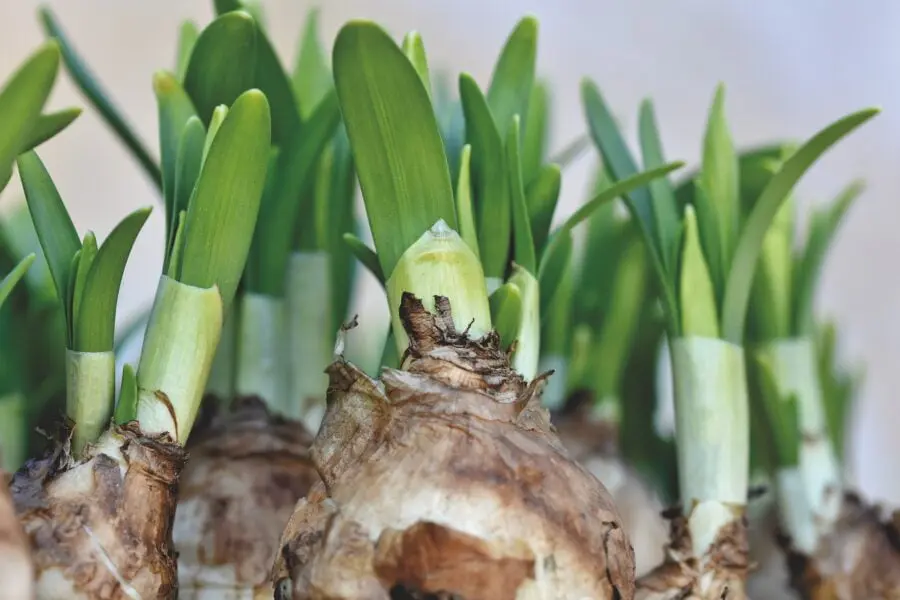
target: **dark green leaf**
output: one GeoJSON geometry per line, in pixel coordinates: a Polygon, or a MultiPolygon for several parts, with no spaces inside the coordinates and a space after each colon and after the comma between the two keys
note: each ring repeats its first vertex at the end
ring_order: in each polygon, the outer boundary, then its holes
{"type": "Polygon", "coordinates": [[[441,218],[453,229],[457,228],[452,186],[443,145],[429,98],[413,66],[389,35],[372,22],[354,21],[344,26],[337,37],[333,57],[336,86],[356,165],[376,248],[383,272],[388,277],[402,254],[427,230],[441,218]]]}
{"type": "Polygon", "coordinates": [[[356,235],[349,233],[344,233],[343,239],[356,259],[366,267],[384,287],[386,280],[376,253],[371,249],[360,239],[356,235]]]}
{"type": "Polygon", "coordinates": [[[427,57],[423,41],[419,33],[415,31],[411,31],[403,38],[402,49],[404,53],[413,65],[427,93],[431,96],[431,85],[427,57]]]}
{"type": "Polygon", "coordinates": [[[295,143],[295,137],[307,134],[301,131],[301,114],[294,94],[291,80],[281,63],[267,36],[257,23],[255,86],[265,94],[271,108],[272,134],[272,144],[283,148],[295,143]]]}
{"type": "Polygon", "coordinates": [[[160,168],[147,149],[130,126],[78,54],[64,33],[55,17],[48,7],[44,6],[39,11],[42,22],[48,35],[58,41],[64,62],[70,74],[81,91],[133,155],[150,179],[161,189],[162,184],[160,168]]]}
{"type": "Polygon", "coordinates": [[[256,72],[257,32],[256,24],[248,14],[241,12],[232,12],[219,17],[203,30],[197,40],[184,76],[184,87],[204,125],[208,126],[216,107],[220,105],[230,106],[243,92],[254,87],[257,76],[256,72]]]}
{"type": "Polygon", "coordinates": [[[183,21],[179,30],[178,44],[175,76],[180,83],[184,81],[191,55],[198,39],[200,34],[198,26],[190,20],[183,21]]]}
{"type": "Polygon", "coordinates": [[[548,164],[539,169],[536,175],[526,189],[526,203],[530,218],[533,238],[538,258],[542,255],[548,239],[561,188],[561,172],[559,166],[555,164],[548,164]]]}
{"type": "MultiPolygon", "coordinates": [[[[656,233],[664,269],[668,272],[674,272],[680,243],[680,220],[671,184],[667,177],[660,177],[650,183],[649,190],[656,227],[656,233]]],[[[661,141],[652,104],[648,99],[641,103],[639,118],[639,134],[644,168],[649,169],[659,167],[665,164],[661,141]]]]}
{"type": "Polygon", "coordinates": [[[842,191],[831,206],[814,215],[807,241],[799,266],[795,273],[794,298],[794,334],[808,336],[814,334],[815,326],[813,304],[817,285],[826,254],[833,241],[836,232],[848,210],[863,191],[864,187],[862,181],[854,181],[842,191]]]}
{"type": "Polygon", "coordinates": [[[316,165],[327,143],[333,136],[340,119],[340,113],[336,97],[332,91],[317,107],[315,111],[303,128],[302,135],[295,137],[280,151],[275,166],[276,174],[271,193],[267,195],[260,209],[258,230],[259,246],[260,292],[278,296],[283,295],[285,275],[297,225],[299,219],[313,219],[314,206],[310,202],[306,207],[302,203],[304,190],[308,189],[316,165]]]}
{"type": "Polygon", "coordinates": [[[540,287],[540,313],[545,320],[549,312],[549,306],[561,282],[571,260],[573,249],[573,239],[570,231],[562,230],[555,237],[555,243],[549,245],[541,261],[538,276],[540,287]]]}
{"type": "Polygon", "coordinates": [[[518,114],[522,119],[527,118],[529,100],[535,77],[538,29],[538,21],[533,17],[522,18],[510,35],[495,66],[487,94],[487,103],[498,128],[501,140],[505,138],[512,116],[518,114]]]}
{"type": "Polygon", "coordinates": [[[185,240],[179,280],[186,284],[204,288],[218,286],[226,313],[235,293],[245,265],[259,210],[260,200],[266,175],[270,143],[271,122],[267,99],[259,90],[250,90],[241,95],[234,103],[213,142],[190,200],[185,225],[185,240]]]}
{"type": "Polygon", "coordinates": [[[159,126],[159,138],[164,196],[165,200],[166,238],[167,249],[171,241],[170,236],[174,231],[174,222],[179,209],[175,207],[176,181],[179,146],[189,118],[196,116],[196,112],[189,96],[172,73],[158,72],[153,77],[153,86],[157,101],[159,126]]]}
{"type": "Polygon", "coordinates": [[[25,152],[34,148],[53,137],[71,124],[82,112],[80,108],[70,108],[59,111],[39,116],[33,128],[27,135],[24,141],[20,146],[19,153],[25,152]]]}
{"type": "Polygon", "coordinates": [[[531,274],[536,276],[537,266],[534,243],[522,179],[519,136],[519,126],[520,120],[518,115],[514,115],[506,139],[506,160],[507,172],[510,179],[510,189],[514,228],[514,261],[531,274]]]}
{"type": "Polygon", "coordinates": [[[12,271],[5,276],[0,282],[0,307],[2,307],[5,301],[9,296],[15,286],[24,276],[27,271],[36,258],[36,254],[32,253],[23,258],[15,267],[12,271]]]}
{"type": "Polygon", "coordinates": [[[69,342],[69,348],[77,350],[75,343],[75,332],[80,319],[81,309],[85,299],[84,292],[89,273],[98,254],[98,246],[94,233],[89,231],[84,237],[81,252],[74,275],[74,283],[69,300],[71,304],[71,318],[69,326],[72,332],[72,336],[69,342]]]}
{"type": "Polygon", "coordinates": [[[138,386],[134,368],[131,364],[124,364],[122,372],[121,383],[119,400],[115,409],[114,418],[117,425],[123,425],[136,419],[137,413],[137,406],[138,386]]]}
{"type": "Polygon", "coordinates": [[[522,169],[523,177],[526,187],[530,187],[540,174],[541,166],[546,156],[547,139],[549,131],[549,92],[546,82],[537,81],[532,87],[527,105],[528,109],[523,127],[522,136],[523,143],[522,154],[522,169]]]}
{"type": "Polygon", "coordinates": [[[502,344],[507,347],[516,340],[522,322],[524,309],[522,295],[518,286],[511,282],[507,282],[500,286],[489,298],[492,322],[494,330],[499,334],[502,344]]]}
{"type": "Polygon", "coordinates": [[[459,89],[465,118],[467,143],[472,147],[471,166],[480,254],[485,276],[499,278],[504,276],[507,267],[511,230],[511,212],[509,180],[502,165],[505,163],[503,141],[485,98],[472,77],[464,73],[459,79],[459,89]]]}
{"type": "MultiPolygon", "coordinates": [[[[104,352],[113,350],[117,302],[122,279],[128,258],[138,235],[150,214],[150,208],[142,208],[132,213],[115,227],[99,249],[87,275],[83,290],[79,295],[82,299],[81,308],[75,311],[74,335],[74,349],[83,352],[104,352]]],[[[81,265],[85,262],[82,257],[81,265]]]]}
{"type": "Polygon", "coordinates": [[[756,265],[764,238],[770,224],[784,200],[799,180],[821,155],[842,138],[877,114],[879,109],[866,109],[847,116],[825,128],[808,141],[788,159],[766,187],[748,218],[739,238],[725,291],[723,310],[723,334],[725,339],[739,344],[743,336],[748,302],[756,265]]]}
{"type": "Polygon", "coordinates": [[[12,172],[12,165],[17,155],[24,151],[28,139],[37,127],[42,109],[54,84],[59,65],[59,49],[56,43],[51,42],[43,45],[27,59],[5,83],[0,91],[0,118],[2,122],[0,129],[0,191],[7,185],[12,172]]]}
{"type": "Polygon", "coordinates": [[[66,347],[71,349],[74,332],[73,326],[74,320],[74,306],[73,299],[76,295],[77,277],[82,251],[80,247],[74,254],[71,260],[69,268],[69,275],[65,295],[61,297],[62,304],[65,315],[66,337],[66,347]]]}
{"type": "Polygon", "coordinates": [[[319,103],[333,87],[333,78],[327,61],[327,57],[320,43],[318,30],[319,8],[313,8],[308,12],[305,25],[296,59],[292,80],[294,94],[297,100],[303,119],[308,119],[319,103]]]}
{"type": "Polygon", "coordinates": [[[49,174],[37,155],[33,150],[18,157],[18,167],[29,210],[56,287],[58,297],[65,303],[69,282],[69,271],[73,255],[81,248],[81,242],[69,215],[49,174]]]}

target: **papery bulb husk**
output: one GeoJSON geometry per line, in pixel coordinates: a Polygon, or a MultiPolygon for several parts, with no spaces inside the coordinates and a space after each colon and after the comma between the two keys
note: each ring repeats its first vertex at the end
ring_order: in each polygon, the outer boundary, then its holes
{"type": "Polygon", "coordinates": [[[665,515],[670,521],[670,540],[663,563],[637,581],[635,599],[640,600],[746,600],[745,583],[751,566],[748,557],[747,522],[745,516],[737,517],[721,528],[706,552],[700,558],[694,555],[688,523],[689,518],[679,506],[666,511],[665,515]]]}
{"type": "Polygon", "coordinates": [[[237,398],[230,408],[220,405],[220,410],[188,445],[190,458],[180,480],[178,508],[175,515],[173,537],[178,556],[179,599],[237,599],[272,598],[273,590],[269,575],[281,535],[298,501],[319,478],[308,454],[313,438],[300,422],[280,417],[269,411],[263,401],[256,397],[237,398]]]}
{"type": "Polygon", "coordinates": [[[362,371],[339,358],[329,369],[330,381],[327,413],[311,452],[323,480],[299,504],[282,538],[282,550],[273,570],[277,598],[320,600],[387,600],[391,598],[462,598],[466,600],[632,599],[634,590],[634,556],[609,493],[591,474],[567,456],[540,405],[541,377],[527,385],[511,368],[495,333],[474,341],[455,329],[447,298],[436,297],[436,315],[429,314],[417,298],[404,293],[399,310],[411,342],[403,361],[405,371],[385,369],[380,380],[369,379],[362,371]]]}
{"type": "Polygon", "coordinates": [[[17,517],[15,509],[9,492],[8,475],[0,469],[0,600],[9,600],[30,599],[34,597],[34,569],[28,540],[17,517]]]}
{"type": "Polygon", "coordinates": [[[805,555],[791,548],[789,539],[781,539],[786,552],[791,586],[804,600],[900,600],[900,510],[884,520],[879,507],[868,504],[855,494],[846,492],[839,517],[830,533],[821,538],[814,556],[805,555]]]}
{"type": "Polygon", "coordinates": [[[637,576],[641,576],[662,562],[665,557],[664,549],[668,538],[668,525],[661,515],[665,508],[659,496],[637,471],[627,464],[619,453],[618,424],[593,415],[589,403],[580,403],[575,410],[559,416],[554,422],[559,436],[570,456],[600,480],[612,496],[622,521],[622,525],[634,548],[637,576]]]}
{"type": "Polygon", "coordinates": [[[94,445],[87,445],[82,461],[75,461],[69,451],[68,436],[43,458],[29,461],[14,477],[10,487],[18,516],[30,543],[35,569],[36,596],[39,600],[74,599],[172,599],[178,596],[175,553],[171,542],[172,524],[176,503],[176,483],[185,461],[185,450],[167,435],[145,436],[135,421],[122,426],[111,426],[94,445]]]}

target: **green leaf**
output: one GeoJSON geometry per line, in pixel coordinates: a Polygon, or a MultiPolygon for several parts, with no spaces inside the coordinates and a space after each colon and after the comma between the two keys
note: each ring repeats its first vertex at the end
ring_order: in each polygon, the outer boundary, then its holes
{"type": "Polygon", "coordinates": [[[500,138],[505,139],[512,116],[517,114],[522,118],[527,118],[528,104],[535,78],[538,28],[538,20],[530,16],[522,18],[508,38],[494,69],[487,95],[487,103],[490,108],[490,112],[497,124],[500,138]]]}
{"type": "Polygon", "coordinates": [[[711,274],[717,294],[720,299],[729,270],[732,256],[737,240],[741,215],[740,202],[740,189],[738,161],[728,128],[724,110],[724,87],[719,85],[709,114],[705,139],[699,187],[702,191],[703,203],[696,202],[704,251],[709,260],[711,274]],[[707,241],[713,236],[717,236],[717,244],[707,241]],[[718,255],[712,255],[717,245],[718,255]]]}
{"type": "Polygon", "coordinates": [[[518,286],[511,282],[507,282],[500,286],[489,298],[491,317],[494,330],[499,334],[501,342],[507,347],[517,339],[523,316],[524,311],[522,294],[518,286]]]}
{"type": "Polygon", "coordinates": [[[53,279],[58,297],[63,301],[67,296],[69,281],[69,271],[74,254],[81,248],[81,242],[63,202],[48,172],[34,150],[18,156],[18,167],[28,207],[53,279]]]}
{"type": "Polygon", "coordinates": [[[274,50],[268,37],[257,22],[256,49],[255,86],[265,94],[271,108],[272,136],[272,144],[283,148],[292,144],[298,135],[306,135],[301,130],[301,114],[293,90],[292,82],[274,50]]]}
{"type": "Polygon", "coordinates": [[[66,337],[66,348],[72,348],[74,315],[74,304],[73,300],[76,295],[77,278],[82,252],[80,247],[71,258],[69,269],[69,275],[65,295],[60,296],[65,317],[66,337]]]}
{"type": "Polygon", "coordinates": [[[214,0],[214,7],[217,15],[222,15],[229,12],[243,9],[243,3],[239,0],[214,0]]]}
{"type": "Polygon", "coordinates": [[[333,298],[335,302],[333,331],[338,331],[346,321],[355,283],[357,279],[357,263],[343,239],[343,233],[357,233],[364,228],[358,217],[355,206],[356,194],[356,174],[351,151],[345,128],[340,124],[332,144],[334,151],[334,157],[330,188],[331,194],[330,219],[334,226],[331,232],[330,252],[331,256],[333,298]]]}
{"type": "Polygon", "coordinates": [[[179,82],[183,82],[185,78],[191,55],[199,37],[200,33],[199,29],[196,23],[190,20],[184,20],[179,29],[175,76],[179,82]]]}
{"type": "Polygon", "coordinates": [[[114,418],[117,425],[123,425],[136,419],[137,415],[137,407],[138,387],[137,380],[134,368],[131,364],[124,364],[122,373],[119,399],[115,409],[114,418]]]}
{"type": "Polygon", "coordinates": [[[242,93],[254,87],[257,76],[256,71],[257,65],[256,56],[258,40],[256,24],[250,16],[243,12],[232,12],[219,17],[204,29],[197,40],[184,76],[184,89],[192,100],[197,114],[208,127],[215,108],[220,105],[231,106],[242,93]]]}
{"type": "Polygon", "coordinates": [[[456,206],[459,223],[460,235],[477,257],[479,253],[477,230],[475,224],[472,194],[471,171],[470,167],[471,161],[471,145],[464,145],[461,153],[459,174],[456,192],[456,206]]]}
{"type": "Polygon", "coordinates": [[[511,205],[508,176],[502,166],[505,162],[503,141],[485,98],[475,81],[468,74],[461,74],[459,82],[459,90],[465,117],[467,143],[472,147],[471,164],[480,254],[486,277],[503,277],[507,267],[511,230],[511,205]]]}
{"type": "Polygon", "coordinates": [[[51,42],[43,45],[28,58],[4,84],[0,91],[0,118],[2,122],[0,129],[0,191],[8,183],[16,156],[24,150],[28,139],[38,125],[42,108],[47,100],[56,78],[59,60],[59,49],[57,44],[51,42]]]}
{"type": "Polygon", "coordinates": [[[18,153],[22,153],[32,149],[55,136],[67,127],[81,114],[82,110],[74,107],[47,114],[40,115],[31,131],[27,134],[25,139],[21,144],[18,153]]]}
{"type": "Polygon", "coordinates": [[[679,292],[681,323],[681,335],[714,338],[719,338],[719,323],[715,292],[699,236],[697,217],[692,206],[688,205],[685,210],[684,224],[685,228],[680,271],[679,292]]]}
{"type": "Polygon", "coordinates": [[[176,153],[173,199],[166,234],[166,248],[163,271],[168,272],[174,248],[179,216],[188,210],[189,201],[201,170],[206,138],[206,132],[201,122],[197,116],[193,116],[188,120],[181,133],[176,153]]]}
{"type": "MultiPolygon", "coordinates": [[[[83,352],[104,352],[113,350],[115,335],[116,308],[122,279],[128,258],[135,242],[151,211],[149,207],[134,211],[115,227],[99,249],[87,275],[83,290],[76,298],[82,298],[81,308],[75,310],[74,335],[74,349],[83,352]]],[[[83,256],[80,264],[85,265],[83,256]]]]}
{"type": "Polygon", "coordinates": [[[333,87],[333,80],[327,57],[320,43],[318,30],[319,8],[309,10],[297,55],[292,80],[293,91],[299,105],[301,116],[304,120],[308,118],[321,101],[333,87]]]}
{"type": "Polygon", "coordinates": [[[756,265],[764,238],[770,224],[782,203],[799,180],[821,155],[842,138],[877,114],[879,109],[869,108],[849,115],[835,122],[819,132],[792,155],[767,185],[749,216],[738,241],[725,290],[722,318],[724,339],[739,343],[743,336],[746,310],[756,265]]]}
{"type": "Polygon", "coordinates": [[[420,34],[415,31],[411,31],[405,36],[402,43],[402,49],[404,53],[413,65],[427,93],[431,96],[431,85],[427,57],[423,41],[420,34]]]}
{"type": "Polygon", "coordinates": [[[342,237],[345,242],[356,259],[366,267],[369,272],[373,274],[380,283],[384,286],[386,281],[381,265],[375,251],[371,249],[360,239],[356,235],[349,233],[345,233],[342,237]]]}
{"type": "Polygon", "coordinates": [[[535,176],[527,187],[525,194],[528,213],[530,217],[533,238],[538,257],[542,255],[549,237],[554,215],[558,201],[561,188],[561,170],[557,164],[549,164],[540,168],[535,176]]]}
{"type": "Polygon", "coordinates": [[[174,232],[174,222],[179,210],[175,206],[176,182],[179,146],[186,126],[189,119],[196,116],[196,112],[189,96],[174,75],[164,72],[157,72],[153,78],[153,86],[158,105],[159,137],[163,191],[165,202],[166,236],[166,247],[168,248],[171,241],[169,236],[174,232]]]}
{"type": "Polygon", "coordinates": [[[234,103],[213,142],[190,201],[185,222],[185,239],[179,282],[202,288],[218,286],[226,314],[235,293],[245,265],[259,210],[260,200],[266,175],[270,143],[271,121],[266,97],[259,90],[251,90],[242,94],[234,103]]]}
{"type": "MultiPolygon", "coordinates": [[[[676,265],[680,242],[681,226],[673,190],[668,178],[660,177],[650,183],[649,190],[656,229],[656,234],[664,269],[668,272],[674,272],[676,265]]],[[[640,105],[639,120],[639,134],[644,168],[648,169],[663,166],[665,162],[653,105],[648,99],[640,105]]]]}
{"type": "Polygon", "coordinates": [[[32,253],[23,258],[14,268],[11,272],[6,275],[0,282],[0,307],[1,309],[5,301],[9,296],[16,284],[22,279],[29,268],[36,258],[36,254],[32,253]]]}
{"type": "Polygon", "coordinates": [[[314,175],[314,169],[327,143],[333,136],[340,119],[340,113],[335,93],[330,93],[318,106],[303,128],[302,135],[293,138],[288,145],[282,148],[276,160],[276,178],[273,183],[271,194],[267,194],[260,209],[258,231],[259,247],[260,292],[278,296],[284,294],[284,283],[288,260],[293,245],[294,235],[299,219],[313,219],[314,204],[302,195],[314,175]]]}
{"type": "MultiPolygon", "coordinates": [[[[615,179],[620,180],[637,172],[637,167],[611,114],[595,84],[588,80],[583,80],[581,87],[582,100],[591,135],[603,158],[605,167],[615,179]]],[[[679,325],[678,310],[675,295],[675,273],[667,269],[662,259],[663,251],[659,239],[670,239],[675,236],[670,232],[660,234],[660,228],[671,224],[657,221],[654,213],[653,200],[647,187],[634,189],[623,197],[643,236],[659,282],[668,317],[669,331],[677,331],[679,325]]]]}
{"type": "Polygon", "coordinates": [[[178,280],[181,277],[180,272],[185,243],[184,240],[184,230],[187,214],[187,210],[183,210],[178,213],[174,234],[172,237],[173,242],[167,264],[164,265],[164,273],[170,278],[178,280]]]}
{"type": "Polygon", "coordinates": [[[785,467],[796,466],[799,461],[800,431],[801,433],[798,401],[795,395],[785,398],[780,394],[771,361],[768,357],[757,354],[753,363],[753,372],[762,402],[761,402],[769,428],[779,466],[785,467]]]}
{"type": "Polygon", "coordinates": [[[443,144],[428,96],[413,66],[388,34],[372,22],[352,21],[342,28],[335,43],[333,59],[336,86],[342,112],[350,140],[371,229],[383,272],[389,278],[401,254],[440,218],[451,228],[457,229],[453,192],[443,144]]]}
{"type": "Polygon", "coordinates": [[[510,179],[510,188],[514,230],[514,259],[517,264],[531,274],[536,276],[537,266],[534,244],[522,179],[519,136],[519,126],[520,120],[518,115],[514,115],[508,131],[506,142],[506,156],[507,172],[510,179]]]}
{"type": "Polygon", "coordinates": [[[831,206],[814,214],[807,241],[795,273],[793,319],[793,334],[798,335],[812,335],[815,330],[813,307],[816,289],[826,254],[832,243],[837,230],[848,210],[863,191],[865,185],[860,181],[854,181],[841,192],[831,206]]]}
{"type": "Polygon", "coordinates": [[[554,237],[554,242],[548,246],[543,256],[539,267],[538,276],[540,287],[539,295],[541,304],[540,311],[542,319],[546,319],[549,307],[555,292],[559,287],[571,258],[573,250],[573,240],[570,230],[560,230],[554,237]]]}
{"type": "Polygon", "coordinates": [[[533,182],[541,173],[541,166],[546,156],[546,149],[549,130],[549,96],[548,85],[544,82],[538,81],[532,86],[528,102],[522,134],[523,147],[522,152],[522,167],[523,179],[527,187],[531,186],[533,182]]]}
{"type": "Polygon", "coordinates": [[[84,292],[89,273],[98,254],[98,246],[94,233],[89,231],[84,237],[81,252],[75,272],[74,283],[69,300],[71,307],[71,319],[69,325],[73,335],[69,341],[69,348],[77,350],[75,343],[75,332],[77,325],[80,321],[81,309],[85,299],[84,292]]]}
{"type": "Polygon", "coordinates": [[[40,17],[47,35],[57,40],[66,68],[81,91],[136,159],[152,182],[161,189],[162,184],[160,168],[143,143],[114,104],[93,74],[75,50],[50,9],[44,6],[39,9],[40,17]]]}
{"type": "Polygon", "coordinates": [[[205,137],[203,151],[201,157],[201,169],[205,162],[211,146],[219,129],[224,121],[228,113],[228,107],[221,105],[214,109],[205,137]]]}

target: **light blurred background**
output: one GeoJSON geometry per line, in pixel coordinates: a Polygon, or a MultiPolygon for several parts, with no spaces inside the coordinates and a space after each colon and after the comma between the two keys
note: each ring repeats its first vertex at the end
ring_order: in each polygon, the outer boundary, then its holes
{"type": "MultiPolygon", "coordinates": [[[[843,343],[842,355],[866,364],[867,376],[854,422],[850,464],[855,482],[873,499],[900,505],[900,479],[895,457],[900,456],[900,403],[896,389],[900,356],[900,277],[895,276],[894,255],[900,247],[900,70],[900,2],[869,0],[863,10],[847,1],[638,0],[630,3],[607,0],[484,1],[334,0],[320,3],[322,42],[329,47],[339,26],[349,18],[375,18],[398,38],[411,28],[422,32],[432,67],[467,71],[486,84],[496,55],[516,21],[527,12],[540,18],[539,72],[554,85],[552,145],[557,150],[585,131],[577,86],[584,75],[597,81],[624,124],[634,132],[638,102],[649,95],[655,101],[667,157],[697,163],[707,111],[716,83],[727,84],[727,111],[735,139],[742,147],[783,138],[804,138],[843,114],[871,105],[882,106],[883,113],[828,154],[801,183],[798,193],[802,214],[811,203],[830,200],[850,179],[862,177],[868,189],[848,216],[828,260],[818,300],[819,310],[837,319],[843,343]]],[[[59,0],[49,2],[75,45],[150,147],[156,148],[156,109],[150,81],[153,70],[173,67],[178,23],[189,17],[204,26],[212,17],[212,0],[59,0]]],[[[139,206],[158,205],[154,187],[93,111],[89,109],[72,127],[40,150],[81,232],[91,228],[102,240],[123,215],[139,206]]],[[[118,319],[122,323],[150,306],[162,259],[163,211],[156,211],[138,241],[124,280],[118,319]]],[[[5,77],[43,40],[33,0],[0,0],[0,73],[5,77]]],[[[284,63],[292,64],[303,20],[312,2],[265,0],[268,28],[284,63]]],[[[584,198],[593,163],[590,151],[564,174],[561,214],[569,214],[584,198]]],[[[66,76],[60,77],[50,107],[87,106],[66,76]]],[[[359,307],[364,315],[386,311],[382,296],[369,280],[359,307]]],[[[15,179],[0,206],[22,195],[15,179]]]]}

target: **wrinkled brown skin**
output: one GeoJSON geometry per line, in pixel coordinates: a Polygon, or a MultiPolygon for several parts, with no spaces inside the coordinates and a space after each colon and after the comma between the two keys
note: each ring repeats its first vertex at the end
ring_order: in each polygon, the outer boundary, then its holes
{"type": "Polygon", "coordinates": [[[637,472],[624,462],[619,452],[617,424],[598,419],[590,414],[590,403],[579,403],[574,411],[558,417],[554,421],[559,437],[572,459],[577,461],[602,482],[612,496],[622,521],[622,525],[634,548],[636,564],[636,575],[641,576],[663,561],[668,532],[666,521],[661,517],[664,507],[659,497],[637,472]]]}
{"type": "Polygon", "coordinates": [[[791,549],[789,540],[781,538],[786,551],[792,586],[804,600],[900,600],[900,510],[884,520],[878,507],[867,504],[854,493],[845,495],[840,516],[832,533],[821,540],[815,557],[804,555],[791,549]]]}
{"type": "Polygon", "coordinates": [[[650,573],[638,579],[635,598],[639,600],[746,600],[745,583],[750,567],[748,556],[747,527],[746,518],[736,519],[720,530],[719,534],[703,557],[695,557],[692,550],[690,533],[687,526],[687,520],[679,506],[666,511],[666,516],[670,521],[670,543],[666,551],[666,560],[650,573]]]}
{"type": "Polygon", "coordinates": [[[178,556],[180,599],[272,598],[273,590],[269,575],[281,535],[298,501],[319,478],[309,456],[309,448],[313,439],[302,424],[273,415],[259,398],[238,398],[228,410],[221,410],[189,445],[190,458],[180,480],[179,502],[174,525],[173,537],[178,556]]]}
{"type": "Polygon", "coordinates": [[[176,501],[176,482],[185,460],[184,450],[167,435],[144,436],[136,422],[107,431],[97,445],[87,448],[83,461],[75,461],[69,454],[67,441],[42,458],[29,461],[14,477],[10,488],[19,518],[31,545],[36,573],[37,599],[169,599],[177,597],[176,563],[171,540],[171,530],[176,501]]]}
{"type": "Polygon", "coordinates": [[[34,574],[28,541],[17,517],[9,490],[9,475],[0,469],[0,600],[12,600],[29,599],[34,596],[34,588],[33,584],[34,574]]]}
{"type": "Polygon", "coordinates": [[[567,456],[540,405],[541,377],[527,385],[511,368],[495,333],[475,341],[454,329],[448,299],[436,296],[437,314],[432,316],[414,296],[405,293],[399,309],[411,341],[401,371],[386,369],[378,382],[340,358],[331,366],[327,413],[310,453],[323,480],[299,503],[282,537],[281,552],[272,571],[278,597],[299,600],[386,600],[394,598],[440,598],[466,600],[632,599],[634,581],[634,556],[608,492],[594,477],[567,456]]]}

